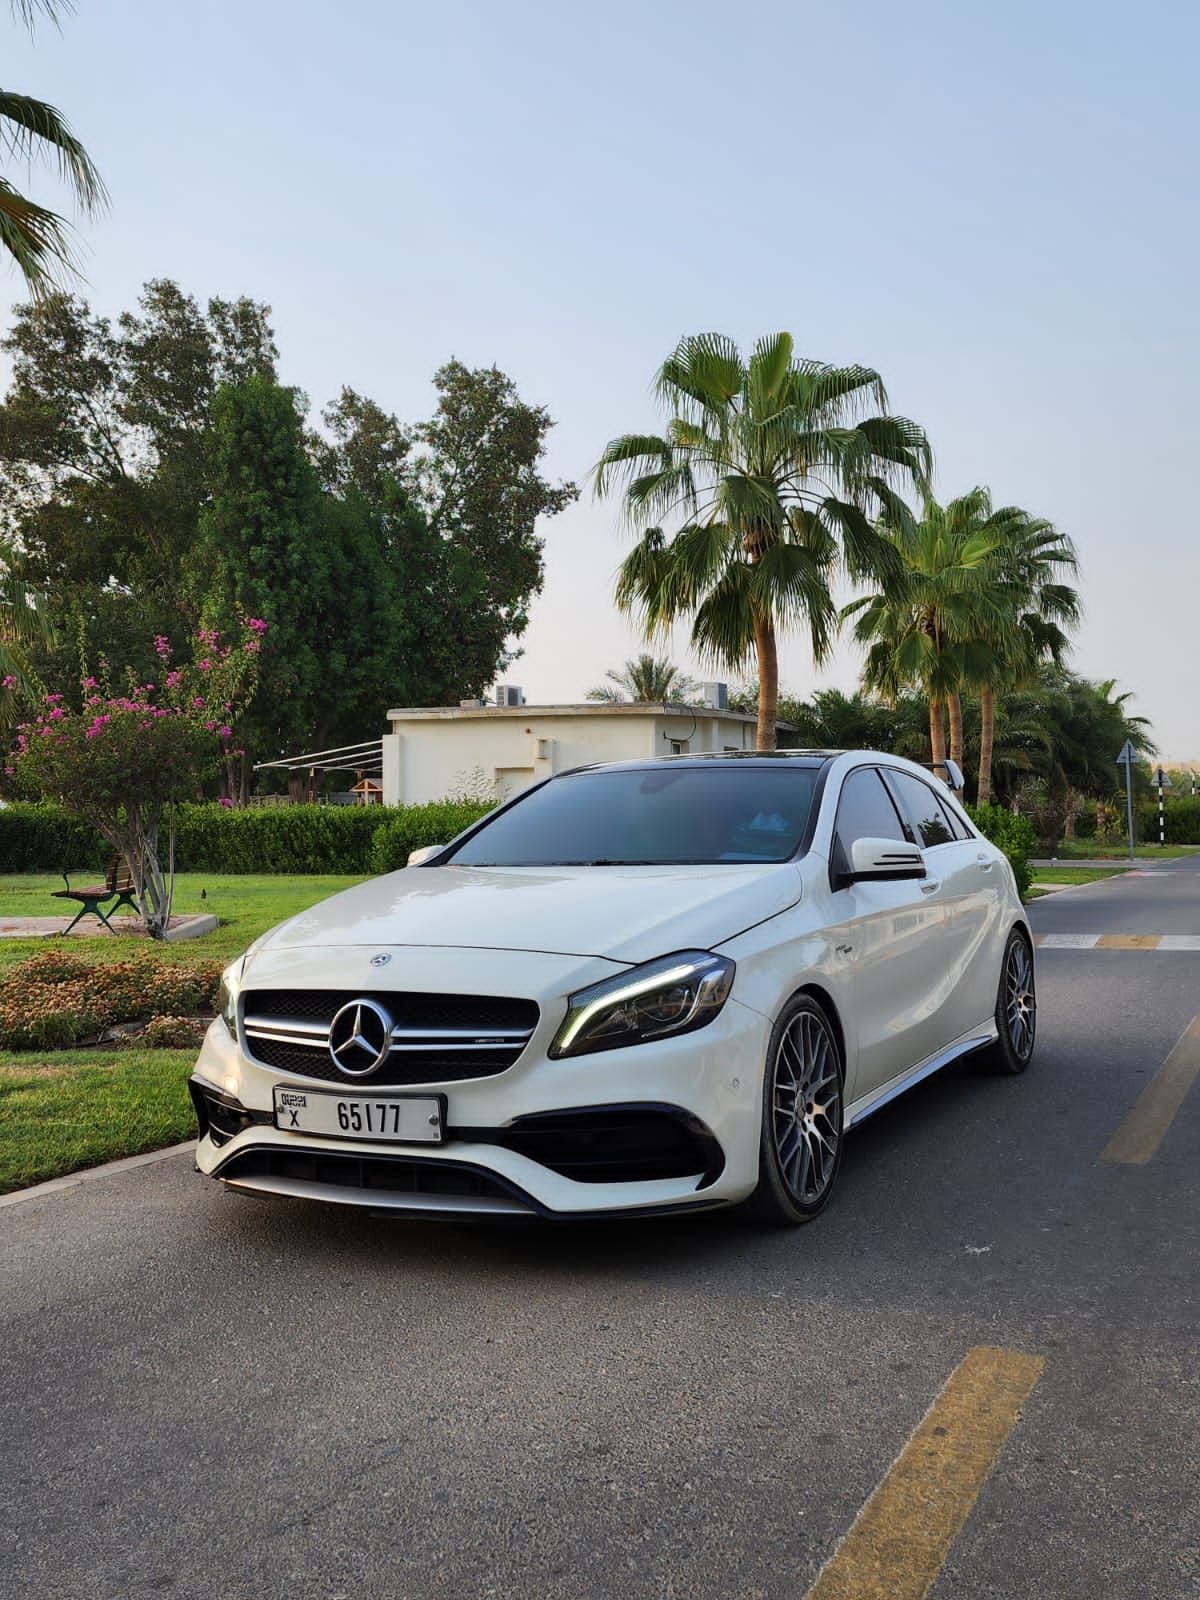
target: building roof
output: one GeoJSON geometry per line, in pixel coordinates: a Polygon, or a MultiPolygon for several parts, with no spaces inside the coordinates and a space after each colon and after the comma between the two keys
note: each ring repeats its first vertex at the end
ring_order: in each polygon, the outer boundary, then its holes
{"type": "MultiPolygon", "coordinates": [[[[388,711],[388,721],[506,719],[593,716],[676,716],[692,718],[708,717],[741,724],[756,724],[756,715],[726,710],[719,710],[708,706],[677,703],[645,702],[621,703],[588,701],[574,704],[504,706],[488,705],[396,708],[388,711]]],[[[782,722],[777,725],[786,728],[791,725],[782,722]]]]}

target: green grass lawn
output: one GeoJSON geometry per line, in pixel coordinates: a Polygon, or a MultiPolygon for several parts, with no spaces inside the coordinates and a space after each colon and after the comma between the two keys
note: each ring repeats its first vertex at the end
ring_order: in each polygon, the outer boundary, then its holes
{"type": "Polygon", "coordinates": [[[1029,898],[1035,898],[1049,892],[1041,888],[1040,884],[1083,884],[1105,880],[1119,875],[1118,869],[1088,868],[1056,865],[1032,869],[1032,884],[1029,898]]]}
{"type": "MultiPolygon", "coordinates": [[[[0,1052],[0,1193],[114,1159],[166,1146],[195,1135],[196,1125],[185,1083],[195,1059],[195,1050],[106,1047],[57,1051],[0,1052]]],[[[140,951],[183,962],[234,958],[263,931],[360,879],[342,876],[228,876],[200,873],[177,878],[175,908],[178,913],[209,911],[221,922],[215,934],[173,945],[111,935],[101,927],[95,936],[69,939],[0,939],[0,973],[33,953],[60,947],[95,961],[122,959],[140,951]]],[[[60,877],[47,874],[0,877],[0,917],[54,915],[63,908],[49,894],[62,885],[60,877]]]]}
{"type": "MultiPolygon", "coordinates": [[[[1059,860],[1128,860],[1128,844],[1102,844],[1092,840],[1076,840],[1062,841],[1051,854],[1059,860]]],[[[1195,854],[1200,846],[1143,844],[1135,846],[1135,858],[1149,860],[1175,859],[1195,854]]]]}
{"type": "MultiPolygon", "coordinates": [[[[203,938],[169,945],[111,935],[93,918],[80,925],[96,927],[97,934],[62,942],[51,939],[0,939],[0,971],[34,953],[60,944],[92,960],[125,958],[138,949],[180,960],[232,959],[265,930],[361,879],[351,876],[260,876],[193,873],[177,876],[174,908],[176,915],[210,911],[221,920],[216,932],[203,938]]],[[[62,888],[62,878],[51,873],[0,877],[0,917],[60,915],[68,903],[52,899],[53,890],[62,888]]],[[[95,874],[72,874],[73,883],[89,881],[95,874]]]]}
{"type": "Polygon", "coordinates": [[[19,1054],[0,1053],[0,1192],[6,1192],[113,1159],[167,1146],[194,1136],[197,1128],[185,1082],[196,1057],[193,1050],[147,1050],[128,1048],[19,1054]]]}

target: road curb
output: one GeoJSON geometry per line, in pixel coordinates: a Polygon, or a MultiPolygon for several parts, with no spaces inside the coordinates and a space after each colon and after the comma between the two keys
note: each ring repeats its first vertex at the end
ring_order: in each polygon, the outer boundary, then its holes
{"type": "Polygon", "coordinates": [[[158,1162],[196,1149],[197,1141],[192,1139],[161,1150],[146,1152],[69,1174],[4,1195],[0,1195],[0,1208],[27,1202],[69,1189],[92,1180],[114,1175],[124,1171],[158,1162]]]}

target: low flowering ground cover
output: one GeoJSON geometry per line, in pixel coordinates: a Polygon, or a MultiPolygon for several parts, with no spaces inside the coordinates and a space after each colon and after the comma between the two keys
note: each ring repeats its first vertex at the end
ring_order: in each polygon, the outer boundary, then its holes
{"type": "Polygon", "coordinates": [[[214,1013],[222,963],[210,960],[184,965],[141,954],[124,960],[96,964],[70,951],[46,950],[10,968],[0,983],[0,1048],[15,1051],[66,1046],[91,1037],[116,1024],[214,1013]]]}

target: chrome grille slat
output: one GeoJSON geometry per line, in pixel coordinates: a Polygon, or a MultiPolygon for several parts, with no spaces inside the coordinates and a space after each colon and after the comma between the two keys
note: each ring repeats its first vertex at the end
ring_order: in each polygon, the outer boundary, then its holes
{"type": "Polygon", "coordinates": [[[449,1081],[489,1076],[505,1070],[517,1060],[533,1033],[539,1013],[535,1002],[511,997],[427,994],[398,991],[310,991],[250,991],[245,995],[242,1032],[248,1054],[264,1066],[294,1075],[342,1084],[357,1083],[364,1087],[449,1081]],[[367,1078],[351,1078],[341,1073],[327,1052],[331,1019],[346,1003],[370,999],[401,1021],[394,1025],[388,1059],[367,1078]]]}

